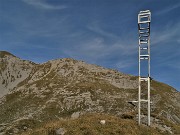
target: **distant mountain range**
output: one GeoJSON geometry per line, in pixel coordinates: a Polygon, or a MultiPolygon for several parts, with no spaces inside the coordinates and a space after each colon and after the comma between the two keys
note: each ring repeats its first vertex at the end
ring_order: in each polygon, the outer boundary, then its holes
{"type": "MultiPolygon", "coordinates": [[[[7,134],[19,134],[28,132],[31,134],[38,129],[42,129],[45,123],[55,122],[56,123],[61,120],[69,120],[85,118],[90,114],[102,114],[102,118],[105,114],[111,117],[115,117],[123,119],[128,119],[132,122],[137,120],[137,104],[128,103],[130,102],[128,101],[137,100],[138,84],[138,77],[122,73],[115,70],[109,69],[68,58],[52,60],[42,64],[37,64],[33,62],[21,59],[5,51],[0,51],[0,135],[7,134]]],[[[151,98],[152,102],[151,107],[152,130],[158,129],[157,134],[180,134],[180,92],[165,84],[152,80],[151,85],[151,98]]],[[[142,112],[143,116],[143,123],[145,124],[147,119],[146,115],[146,104],[145,104],[142,112]]],[[[70,135],[67,127],[65,134],[70,135]]],[[[147,95],[145,90],[143,96],[147,95]]],[[[74,134],[78,134],[74,130],[74,134]]],[[[118,135],[118,131],[114,134],[118,135]]],[[[131,134],[136,134],[135,132],[131,134]]]]}

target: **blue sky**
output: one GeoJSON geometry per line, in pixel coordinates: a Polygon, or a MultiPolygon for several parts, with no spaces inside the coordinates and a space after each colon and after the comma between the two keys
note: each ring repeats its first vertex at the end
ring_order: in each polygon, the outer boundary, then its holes
{"type": "Polygon", "coordinates": [[[109,68],[116,69],[122,72],[134,75],[138,75],[138,41],[137,16],[139,11],[148,9],[152,12],[151,35],[151,75],[154,79],[168,84],[180,91],[180,19],[179,15],[180,11],[180,0],[152,0],[148,1],[142,0],[0,0],[0,50],[6,50],[21,58],[33,61],[37,63],[45,62],[52,59],[63,58],[70,58],[68,57],[109,68]]]}

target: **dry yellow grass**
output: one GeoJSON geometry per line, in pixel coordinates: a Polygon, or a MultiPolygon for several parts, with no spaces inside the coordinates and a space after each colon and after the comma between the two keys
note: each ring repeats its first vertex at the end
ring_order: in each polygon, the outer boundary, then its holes
{"type": "Polygon", "coordinates": [[[145,126],[138,126],[136,122],[133,120],[127,119],[123,119],[105,114],[86,114],[77,119],[74,120],[70,119],[66,120],[52,121],[43,125],[39,128],[35,129],[32,130],[22,134],[23,135],[55,135],[55,130],[59,128],[64,128],[66,131],[65,135],[163,135],[163,133],[162,133],[156,129],[145,126]],[[106,120],[106,124],[103,124],[105,125],[100,124],[100,120],[106,120]]]}

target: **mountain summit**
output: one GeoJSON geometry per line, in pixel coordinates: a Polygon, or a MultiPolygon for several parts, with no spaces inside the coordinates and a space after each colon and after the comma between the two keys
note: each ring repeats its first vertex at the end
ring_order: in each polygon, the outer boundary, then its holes
{"type": "Polygon", "coordinates": [[[0,58],[3,58],[7,56],[11,56],[16,57],[14,55],[6,51],[0,51],[0,58]]]}
{"type": "MultiPolygon", "coordinates": [[[[57,121],[64,119],[72,119],[84,116],[83,119],[89,113],[113,115],[115,117],[126,119],[132,119],[132,121],[137,121],[137,105],[128,102],[131,100],[137,100],[138,84],[138,78],[134,76],[121,73],[115,70],[109,69],[68,58],[52,60],[42,64],[36,64],[30,61],[22,60],[7,52],[2,51],[0,54],[0,108],[0,132],[3,134],[17,134],[37,128],[48,122],[57,121]]],[[[153,127],[158,129],[160,133],[171,133],[176,134],[180,133],[178,129],[180,122],[180,93],[173,88],[165,84],[153,80],[151,83],[151,87],[152,111],[151,118],[153,127]]],[[[143,121],[145,124],[147,120],[146,111],[143,112],[143,121]]],[[[146,108],[146,104],[144,104],[144,111],[146,108]]],[[[69,134],[68,130],[66,133],[69,134]]]]}

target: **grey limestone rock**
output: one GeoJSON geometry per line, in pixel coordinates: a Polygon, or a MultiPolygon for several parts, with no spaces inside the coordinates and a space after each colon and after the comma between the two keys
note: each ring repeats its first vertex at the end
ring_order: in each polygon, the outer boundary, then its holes
{"type": "Polygon", "coordinates": [[[56,129],[55,134],[58,135],[64,135],[66,132],[67,131],[63,128],[58,128],[60,129],[56,129]]]}

